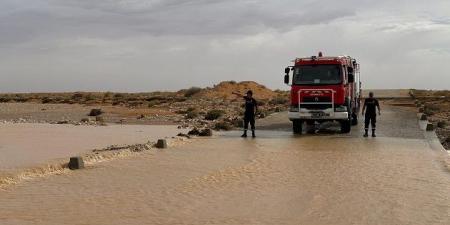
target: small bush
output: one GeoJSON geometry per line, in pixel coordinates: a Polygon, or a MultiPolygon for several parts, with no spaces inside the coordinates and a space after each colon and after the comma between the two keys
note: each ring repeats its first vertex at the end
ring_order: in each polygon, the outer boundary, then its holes
{"type": "Polygon", "coordinates": [[[119,93],[115,93],[117,94],[114,94],[114,98],[117,99],[119,99],[124,98],[124,94],[119,93]]]}
{"type": "Polygon", "coordinates": [[[151,101],[148,103],[148,107],[151,108],[160,104],[161,102],[158,100],[154,100],[152,101],[151,101]]]}
{"type": "Polygon", "coordinates": [[[98,116],[104,113],[103,112],[101,109],[91,109],[90,114],[89,112],[89,116],[98,116]]]}
{"type": "Polygon", "coordinates": [[[223,122],[219,122],[215,124],[214,129],[217,130],[223,130],[228,131],[232,129],[232,125],[230,123],[222,121],[223,122]]]}
{"type": "Polygon", "coordinates": [[[210,129],[204,129],[200,131],[199,136],[204,136],[202,137],[208,136],[212,136],[212,130],[210,129]]]}
{"type": "Polygon", "coordinates": [[[186,114],[185,118],[188,119],[193,119],[198,117],[199,115],[198,111],[192,110],[194,111],[188,111],[186,114]]]}
{"type": "Polygon", "coordinates": [[[186,111],[188,112],[197,111],[197,108],[193,107],[189,107],[186,111]]]}
{"type": "Polygon", "coordinates": [[[188,112],[184,110],[178,110],[174,112],[177,114],[185,114],[188,112]]]}
{"type": "Polygon", "coordinates": [[[442,128],[442,129],[446,127],[447,126],[447,122],[445,121],[440,121],[437,123],[437,127],[442,128]]]}
{"type": "Polygon", "coordinates": [[[5,103],[6,102],[10,102],[12,99],[8,97],[1,97],[0,100],[0,102],[5,103]]]}
{"type": "Polygon", "coordinates": [[[184,95],[186,97],[191,97],[196,94],[200,92],[202,89],[198,87],[192,87],[187,90],[186,91],[184,95]]]}
{"type": "Polygon", "coordinates": [[[85,96],[85,101],[91,101],[95,99],[92,94],[89,94],[85,96]]]}
{"type": "Polygon", "coordinates": [[[40,101],[44,104],[51,103],[53,100],[52,99],[48,97],[45,97],[40,101]]]}
{"type": "Polygon", "coordinates": [[[285,97],[279,96],[276,97],[271,100],[270,101],[269,103],[273,105],[283,105],[288,103],[289,99],[285,97]]]}
{"type": "Polygon", "coordinates": [[[200,131],[196,128],[194,128],[188,132],[188,135],[198,136],[200,133],[200,131]]]}
{"type": "Polygon", "coordinates": [[[79,100],[83,98],[83,94],[81,93],[74,93],[71,98],[74,100],[79,100]]]}
{"type": "Polygon", "coordinates": [[[103,123],[104,122],[104,118],[101,116],[96,116],[96,121],[99,122],[103,123]]]}
{"type": "Polygon", "coordinates": [[[209,111],[208,111],[205,117],[206,120],[215,120],[219,118],[225,114],[226,113],[222,110],[211,110],[209,111]]]}
{"type": "Polygon", "coordinates": [[[425,107],[424,112],[425,115],[430,116],[434,115],[435,114],[433,110],[428,107],[425,107]]]}
{"type": "Polygon", "coordinates": [[[165,100],[168,98],[158,95],[150,97],[149,97],[144,100],[151,102],[154,101],[160,101],[165,100]]]}
{"type": "Polygon", "coordinates": [[[266,102],[261,100],[259,101],[257,101],[257,106],[262,107],[260,106],[265,106],[266,104],[266,102]]]}

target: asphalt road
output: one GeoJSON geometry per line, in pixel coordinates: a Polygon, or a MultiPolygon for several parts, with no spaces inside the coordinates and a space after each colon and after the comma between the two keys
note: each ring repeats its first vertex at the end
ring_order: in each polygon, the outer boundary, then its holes
{"type": "Polygon", "coordinates": [[[316,134],[294,135],[290,132],[290,125],[283,113],[276,114],[259,122],[258,138],[241,139],[239,131],[223,133],[212,138],[195,140],[191,143],[162,151],[147,153],[140,156],[98,164],[87,169],[30,181],[5,191],[0,191],[0,224],[215,224],[381,224],[385,225],[418,224],[450,224],[450,173],[446,164],[447,157],[444,153],[432,149],[419,126],[414,109],[406,107],[383,105],[382,115],[379,119],[378,138],[363,138],[361,124],[353,129],[350,134],[339,134],[332,124],[320,126],[316,134]]]}

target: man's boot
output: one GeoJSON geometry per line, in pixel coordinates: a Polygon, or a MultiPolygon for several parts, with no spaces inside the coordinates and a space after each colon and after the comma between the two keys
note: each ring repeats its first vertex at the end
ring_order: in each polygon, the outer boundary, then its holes
{"type": "Polygon", "coordinates": [[[376,129],[372,129],[372,137],[376,137],[375,130],[376,129]]]}
{"type": "Polygon", "coordinates": [[[365,129],[365,132],[364,137],[368,137],[368,129],[365,129]]]}
{"type": "Polygon", "coordinates": [[[243,136],[242,134],[241,137],[246,138],[247,136],[247,130],[244,130],[243,136]]]}
{"type": "Polygon", "coordinates": [[[255,130],[252,130],[252,137],[255,138],[256,137],[255,132],[255,130]]]}

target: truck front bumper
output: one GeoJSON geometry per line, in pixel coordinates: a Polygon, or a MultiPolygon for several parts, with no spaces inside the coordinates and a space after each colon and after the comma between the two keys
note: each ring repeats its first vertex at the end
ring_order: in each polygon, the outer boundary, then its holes
{"type": "Polygon", "coordinates": [[[306,120],[348,120],[349,117],[348,112],[326,112],[328,111],[320,112],[305,112],[301,111],[303,112],[288,112],[288,118],[291,120],[299,120],[297,119],[306,120]]]}

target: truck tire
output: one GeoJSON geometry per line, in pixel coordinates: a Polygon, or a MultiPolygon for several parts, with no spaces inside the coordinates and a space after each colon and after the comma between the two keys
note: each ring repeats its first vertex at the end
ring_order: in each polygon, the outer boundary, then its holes
{"type": "Polygon", "coordinates": [[[302,132],[302,127],[303,121],[299,120],[294,120],[292,121],[293,123],[293,133],[296,134],[301,134],[302,132]]]}
{"type": "Polygon", "coordinates": [[[351,125],[354,126],[358,124],[358,117],[357,113],[352,113],[352,118],[351,125]]]}
{"type": "Polygon", "coordinates": [[[351,130],[351,121],[349,120],[344,120],[340,122],[341,128],[341,133],[349,133],[351,130]]]}

